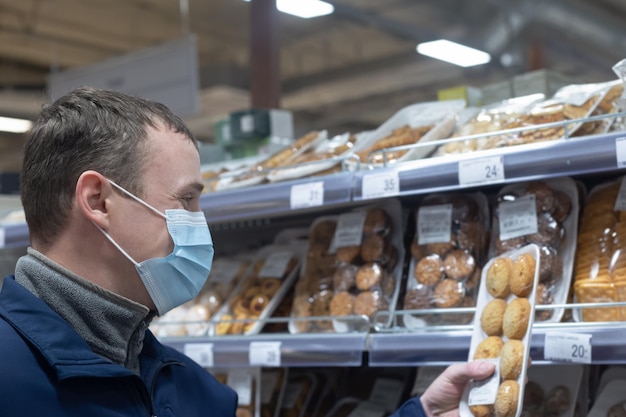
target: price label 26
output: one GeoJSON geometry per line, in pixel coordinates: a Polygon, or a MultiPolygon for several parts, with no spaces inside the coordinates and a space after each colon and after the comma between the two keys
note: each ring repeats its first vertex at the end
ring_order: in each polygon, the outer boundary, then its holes
{"type": "Polygon", "coordinates": [[[369,199],[394,196],[399,194],[399,176],[397,172],[383,172],[381,173],[367,174],[363,176],[362,183],[362,199],[369,199]]]}
{"type": "Polygon", "coordinates": [[[592,360],[591,334],[576,334],[546,333],[544,347],[544,359],[549,360],[563,362],[568,362],[590,364],[592,360]]]}
{"type": "Polygon", "coordinates": [[[290,206],[292,209],[312,207],[323,205],[324,201],[324,182],[320,181],[321,182],[314,182],[294,185],[291,187],[290,202],[290,206]]]}
{"type": "Polygon", "coordinates": [[[504,181],[505,177],[503,160],[503,156],[496,156],[470,160],[459,162],[458,169],[459,185],[464,186],[473,186],[504,181]]]}

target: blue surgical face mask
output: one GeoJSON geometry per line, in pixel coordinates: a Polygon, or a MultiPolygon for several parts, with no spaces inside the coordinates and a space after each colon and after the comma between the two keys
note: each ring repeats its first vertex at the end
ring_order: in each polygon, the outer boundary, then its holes
{"type": "Polygon", "coordinates": [[[165,219],[169,233],[174,243],[174,249],[168,256],[160,258],[152,258],[138,263],[106,232],[96,225],[114,246],[135,265],[137,271],[156,307],[159,315],[163,315],[168,311],[196,297],[208,278],[211,269],[214,251],[211,235],[203,212],[192,212],[181,209],[166,210],[164,214],[155,208],[110,180],[113,186],[165,219]]]}

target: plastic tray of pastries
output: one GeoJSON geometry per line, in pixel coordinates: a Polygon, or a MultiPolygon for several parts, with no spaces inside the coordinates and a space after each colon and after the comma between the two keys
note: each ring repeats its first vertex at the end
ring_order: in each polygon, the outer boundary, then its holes
{"type": "MultiPolygon", "coordinates": [[[[341,215],[320,217],[313,222],[309,236],[307,252],[295,290],[294,299],[289,326],[290,333],[315,332],[343,332],[356,330],[365,331],[369,323],[358,320],[356,316],[365,316],[371,320],[378,311],[392,311],[396,303],[401,279],[404,251],[402,243],[403,217],[400,202],[395,199],[388,199],[376,205],[364,206],[341,215]],[[361,221],[352,232],[356,240],[349,246],[336,246],[337,236],[343,233],[338,223],[343,224],[342,215],[344,220],[350,217],[361,221]]],[[[390,318],[379,325],[386,326],[392,324],[390,318]]]]}
{"type": "Polygon", "coordinates": [[[465,388],[459,410],[461,417],[486,417],[494,414],[499,417],[517,417],[521,415],[530,347],[531,330],[533,325],[535,301],[534,296],[539,276],[539,246],[531,244],[490,259],[483,270],[477,301],[477,305],[469,351],[468,360],[487,360],[496,362],[498,371],[486,381],[469,382],[465,388]]]}
{"type": "Polygon", "coordinates": [[[526,385],[522,411],[522,417],[572,417],[576,414],[580,415],[580,404],[578,400],[584,371],[582,365],[567,364],[563,365],[531,366],[527,372],[528,381],[526,385]]]}
{"type": "MultiPolygon", "coordinates": [[[[536,296],[538,305],[566,304],[571,283],[578,230],[579,195],[578,186],[570,177],[557,178],[506,185],[498,193],[498,204],[492,211],[492,234],[490,248],[490,257],[534,242],[540,247],[541,265],[541,273],[536,296]],[[500,205],[526,198],[534,195],[537,220],[537,232],[511,238],[503,239],[500,228],[500,205]]],[[[542,310],[540,307],[536,313],[536,321],[547,322],[558,322],[563,318],[564,308],[542,310]]]]}
{"type": "Polygon", "coordinates": [[[405,327],[413,329],[428,325],[451,324],[466,324],[472,321],[473,313],[446,313],[444,309],[458,307],[474,307],[476,303],[476,289],[479,283],[482,267],[486,261],[489,238],[489,204],[484,194],[477,192],[464,194],[459,193],[430,195],[423,199],[415,211],[416,227],[415,236],[411,244],[411,258],[403,301],[403,310],[442,309],[442,314],[420,314],[404,313],[402,317],[405,327]],[[422,227],[420,221],[420,212],[423,223],[422,227]]]}

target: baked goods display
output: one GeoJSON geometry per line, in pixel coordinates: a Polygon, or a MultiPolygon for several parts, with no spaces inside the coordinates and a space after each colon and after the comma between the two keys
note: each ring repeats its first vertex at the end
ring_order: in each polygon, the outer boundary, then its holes
{"type": "Polygon", "coordinates": [[[271,245],[264,247],[257,252],[247,273],[223,307],[215,314],[212,320],[212,333],[219,336],[226,335],[254,334],[259,332],[264,324],[263,320],[272,314],[293,283],[299,270],[302,248],[297,242],[287,245],[271,245]]]}
{"type": "MultiPolygon", "coordinates": [[[[620,187],[623,182],[622,178],[596,186],[589,194],[583,208],[581,217],[574,274],[574,291],[577,303],[594,303],[626,301],[626,223],[623,212],[615,209],[626,209],[626,207],[619,207],[622,196],[620,196],[620,187]]],[[[575,318],[584,321],[615,321],[626,320],[626,307],[604,307],[575,310],[575,318]]]]}
{"type": "Polygon", "coordinates": [[[289,368],[262,368],[261,371],[260,396],[261,412],[261,417],[277,417],[279,406],[283,398],[289,372],[289,368]]]}
{"type": "Polygon", "coordinates": [[[469,352],[469,360],[485,360],[497,362],[499,371],[487,381],[470,382],[465,388],[459,410],[462,417],[484,417],[488,416],[503,417],[518,417],[521,413],[525,392],[524,388],[529,357],[531,328],[534,320],[535,299],[531,296],[538,283],[540,272],[540,253],[538,245],[532,244],[496,257],[489,260],[484,267],[477,297],[477,306],[469,352]],[[531,287],[511,285],[514,280],[529,282],[531,287]]]}
{"type": "Polygon", "coordinates": [[[585,415],[587,393],[582,391],[583,379],[583,366],[571,364],[562,365],[558,364],[549,366],[531,366],[527,373],[528,381],[525,388],[522,407],[522,417],[547,417],[551,416],[570,417],[577,415],[585,415]],[[578,410],[583,410],[581,414],[578,410]],[[583,398],[582,402],[579,398],[583,398]]]}
{"type": "Polygon", "coordinates": [[[311,404],[311,400],[315,394],[319,389],[317,377],[313,372],[294,370],[288,376],[284,394],[278,413],[278,417],[303,417],[311,404]]]}
{"type": "Polygon", "coordinates": [[[314,221],[310,229],[306,259],[296,286],[289,329],[292,333],[309,332],[348,331],[368,324],[380,310],[387,310],[394,306],[397,298],[402,269],[401,260],[404,255],[402,244],[402,219],[399,201],[389,200],[378,206],[365,207],[336,216],[323,216],[314,221]],[[367,317],[368,322],[364,323],[362,318],[357,316],[367,317]]]}
{"type": "MultiPolygon", "coordinates": [[[[497,204],[493,210],[492,229],[490,252],[491,256],[496,256],[532,243],[539,245],[540,255],[540,283],[534,296],[538,303],[535,319],[539,321],[558,322],[563,317],[564,309],[541,309],[541,304],[566,304],[571,281],[578,228],[578,189],[576,184],[571,178],[563,177],[553,179],[508,185],[499,190],[497,197],[497,204]]],[[[525,288],[524,293],[529,289],[529,283],[520,281],[517,272],[510,284],[516,291],[525,288]]],[[[498,267],[507,268],[511,267],[503,264],[498,267]]],[[[526,267],[520,263],[520,268],[526,267]]]]}
{"type": "Polygon", "coordinates": [[[426,325],[449,324],[468,324],[474,315],[470,313],[448,313],[444,309],[475,306],[475,290],[478,284],[482,266],[486,260],[489,234],[489,215],[487,199],[481,192],[471,194],[436,194],[425,197],[413,214],[416,220],[415,236],[411,244],[411,259],[402,306],[403,310],[441,309],[441,314],[410,312],[403,315],[404,325],[409,328],[416,328],[426,325]]]}
{"type": "Polygon", "coordinates": [[[249,368],[247,369],[231,369],[227,370],[221,369],[211,369],[210,371],[217,380],[223,384],[227,385],[237,393],[237,397],[238,403],[236,411],[236,417],[261,417],[260,406],[261,388],[260,390],[261,368],[249,368]]]}
{"type": "Polygon", "coordinates": [[[210,329],[209,321],[231,294],[248,269],[250,262],[245,255],[240,256],[224,257],[214,261],[209,277],[199,294],[192,300],[180,306],[153,320],[150,326],[151,331],[158,337],[189,336],[206,336],[210,329]]]}

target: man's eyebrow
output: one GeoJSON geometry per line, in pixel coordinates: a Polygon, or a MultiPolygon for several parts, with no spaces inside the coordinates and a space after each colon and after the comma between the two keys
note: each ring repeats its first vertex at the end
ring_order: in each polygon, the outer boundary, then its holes
{"type": "Polygon", "coordinates": [[[198,191],[198,192],[202,192],[204,189],[204,184],[200,182],[194,182],[190,184],[189,183],[190,187],[191,187],[198,191]]]}

